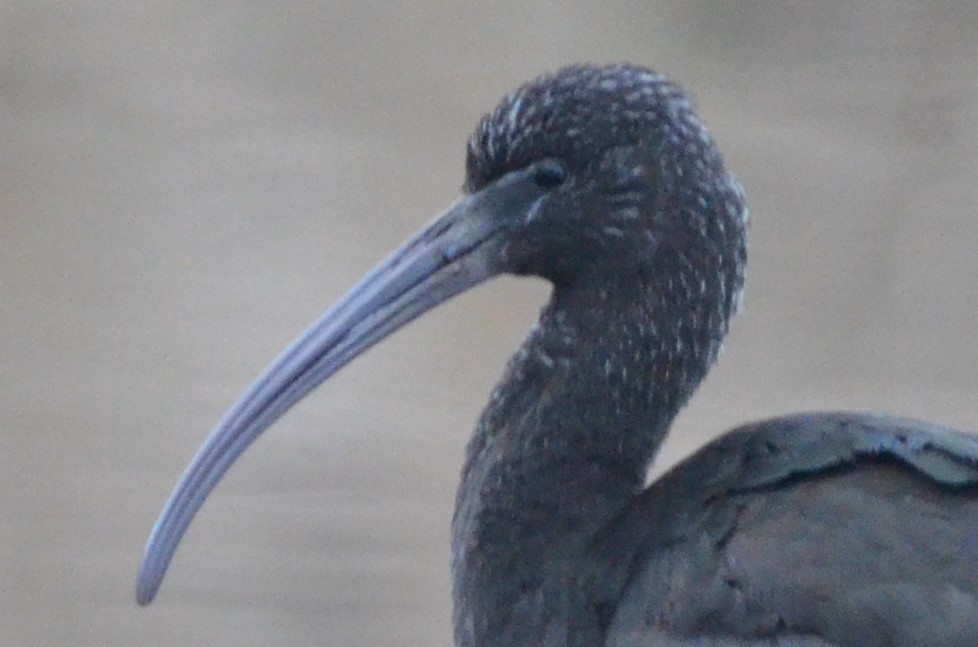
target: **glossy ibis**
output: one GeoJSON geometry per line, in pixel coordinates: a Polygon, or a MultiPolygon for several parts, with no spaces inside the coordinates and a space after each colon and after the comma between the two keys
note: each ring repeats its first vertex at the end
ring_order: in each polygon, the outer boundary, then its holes
{"type": "Polygon", "coordinates": [[[571,66],[520,87],[483,118],[468,144],[464,193],[445,213],[381,263],[278,358],[221,420],[178,483],[152,532],[138,577],[137,600],[151,602],[189,521],[225,472],[255,438],[311,390],[360,353],[433,306],[497,274],[537,275],[553,283],[552,295],[529,337],[510,362],[470,440],[458,493],[452,540],[455,641],[459,646],[948,646],[978,645],[978,438],[931,424],[861,413],[806,413],[743,426],[718,438],[647,487],[646,473],[672,421],[715,361],[740,298],[746,261],[747,212],[743,195],[682,89],[662,76],[634,65],[571,66]]]}

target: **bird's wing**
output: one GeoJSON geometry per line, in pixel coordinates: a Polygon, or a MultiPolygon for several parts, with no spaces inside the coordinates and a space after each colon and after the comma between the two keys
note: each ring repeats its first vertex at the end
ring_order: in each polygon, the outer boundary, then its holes
{"type": "Polygon", "coordinates": [[[861,414],[832,413],[779,418],[739,428],[714,441],[657,481],[594,544],[595,564],[615,564],[615,574],[600,592],[609,607],[607,645],[817,645],[873,647],[959,647],[978,644],[978,437],[916,421],[861,414]]]}

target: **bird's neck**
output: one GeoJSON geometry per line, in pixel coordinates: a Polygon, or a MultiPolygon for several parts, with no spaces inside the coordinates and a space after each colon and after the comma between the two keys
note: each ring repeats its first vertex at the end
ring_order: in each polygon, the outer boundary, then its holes
{"type": "Polygon", "coordinates": [[[646,472],[676,414],[702,379],[719,348],[728,316],[702,299],[672,285],[636,282],[630,287],[606,285],[577,289],[556,289],[537,326],[510,363],[471,440],[459,490],[453,528],[453,562],[456,616],[456,640],[459,645],[483,644],[478,637],[519,630],[521,609],[542,592],[547,579],[580,561],[586,542],[637,495],[645,482],[646,472]]]}

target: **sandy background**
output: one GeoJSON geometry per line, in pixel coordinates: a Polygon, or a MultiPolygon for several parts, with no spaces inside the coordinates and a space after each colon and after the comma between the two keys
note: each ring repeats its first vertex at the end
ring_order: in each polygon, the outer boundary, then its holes
{"type": "Polygon", "coordinates": [[[235,3],[3,2],[0,12],[0,645],[449,645],[448,534],[455,482],[464,444],[489,388],[547,296],[544,283],[503,279],[472,292],[416,323],[349,368],[275,427],[231,473],[192,527],[155,605],[139,610],[133,602],[133,578],[146,535],[169,490],[212,424],[269,359],[387,251],[455,197],[462,180],[463,143],[480,115],[512,86],[568,62],[629,60],[655,67],[684,82],[748,192],[753,218],[746,310],[736,323],[721,363],[683,416],[662,459],[665,465],[737,422],[774,413],[817,408],[860,408],[894,412],[978,430],[978,37],[978,6],[973,0],[901,2],[621,2],[373,3],[284,1],[235,3]]]}

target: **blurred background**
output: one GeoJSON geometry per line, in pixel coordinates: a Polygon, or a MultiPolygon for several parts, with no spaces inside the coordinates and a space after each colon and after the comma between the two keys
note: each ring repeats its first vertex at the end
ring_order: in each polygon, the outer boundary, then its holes
{"type": "Polygon", "coordinates": [[[547,298],[545,283],[503,278],[469,293],[406,329],[347,369],[273,428],[231,472],[190,529],[156,603],[140,610],[133,601],[134,575],[147,533],[178,475],[221,413],[275,354],[391,248],[454,198],[462,181],[464,142],[480,115],[517,84],[569,62],[629,60],[667,72],[688,87],[750,199],[753,223],[746,300],[719,365],[678,422],[656,471],[738,422],[782,412],[820,408],[857,408],[899,413],[978,431],[978,38],[978,5],[972,0],[778,2],[612,1],[457,3],[425,0],[397,3],[303,1],[212,3],[32,2],[0,4],[0,645],[450,645],[448,538],[456,480],[465,442],[492,384],[547,298]]]}

